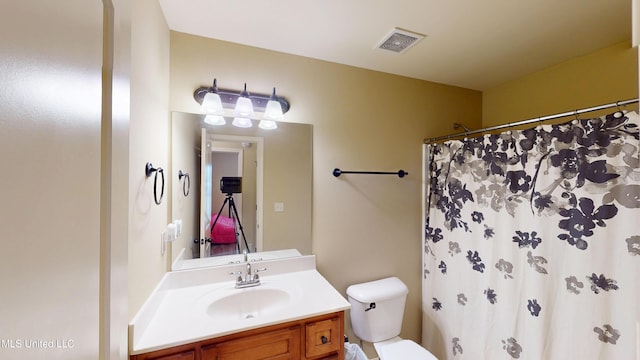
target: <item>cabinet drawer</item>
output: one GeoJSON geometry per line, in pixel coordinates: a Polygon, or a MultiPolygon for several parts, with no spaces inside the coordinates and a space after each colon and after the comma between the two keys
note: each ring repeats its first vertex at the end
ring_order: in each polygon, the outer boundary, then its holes
{"type": "Polygon", "coordinates": [[[343,344],[343,340],[340,335],[340,317],[329,319],[306,324],[305,331],[305,354],[307,358],[312,358],[338,351],[343,344]]]}

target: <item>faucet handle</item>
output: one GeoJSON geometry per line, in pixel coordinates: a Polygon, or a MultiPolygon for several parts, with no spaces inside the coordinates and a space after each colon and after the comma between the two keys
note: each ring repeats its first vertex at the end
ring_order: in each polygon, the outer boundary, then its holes
{"type": "Polygon", "coordinates": [[[266,266],[265,268],[254,269],[253,272],[253,276],[254,280],[258,281],[259,280],[259,276],[258,273],[262,272],[267,271],[267,270],[266,266]]]}
{"type": "Polygon", "coordinates": [[[242,280],[242,272],[240,271],[232,271],[234,272],[230,272],[227,274],[237,276],[237,282],[243,281],[242,280]]]}

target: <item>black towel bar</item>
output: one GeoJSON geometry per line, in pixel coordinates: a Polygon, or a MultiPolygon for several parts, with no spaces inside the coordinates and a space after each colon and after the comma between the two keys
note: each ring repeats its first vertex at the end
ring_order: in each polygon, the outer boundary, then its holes
{"type": "Polygon", "coordinates": [[[365,174],[386,175],[396,175],[401,178],[409,174],[408,173],[403,170],[400,170],[396,172],[384,172],[362,171],[345,171],[338,168],[333,169],[333,176],[338,177],[342,174],[365,174]]]}

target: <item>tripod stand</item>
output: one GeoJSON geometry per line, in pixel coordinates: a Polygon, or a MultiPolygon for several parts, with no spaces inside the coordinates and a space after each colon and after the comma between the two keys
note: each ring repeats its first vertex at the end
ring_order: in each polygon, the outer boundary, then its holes
{"type": "MultiPolygon", "coordinates": [[[[236,245],[238,253],[240,253],[240,243],[238,239],[238,234],[236,230],[236,221],[244,242],[245,248],[248,254],[250,252],[244,231],[240,220],[238,214],[233,197],[232,193],[227,193],[224,201],[211,227],[211,232],[212,232],[221,214],[224,209],[225,205],[229,204],[228,211],[228,216],[232,219],[236,241],[236,245]]],[[[213,238],[212,241],[213,244],[213,238]]]]}

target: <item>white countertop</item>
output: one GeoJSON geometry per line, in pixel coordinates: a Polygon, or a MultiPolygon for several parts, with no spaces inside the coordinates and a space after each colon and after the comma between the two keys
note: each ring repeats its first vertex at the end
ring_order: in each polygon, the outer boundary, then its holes
{"type": "MultiPolygon", "coordinates": [[[[167,273],[129,325],[129,348],[132,355],[166,348],[252,329],[345,310],[350,307],[348,301],[315,269],[315,256],[303,256],[295,258],[266,261],[251,264],[255,267],[265,267],[269,270],[261,276],[261,285],[244,289],[235,289],[235,280],[228,273],[247,266],[243,264],[212,268],[188,270],[167,273]],[[245,292],[249,297],[270,289],[283,289],[291,296],[286,305],[250,318],[233,317],[232,315],[221,315],[209,316],[208,311],[211,303],[227,295],[245,292]]],[[[255,301],[260,303],[260,296],[256,296],[255,301]]]]}

